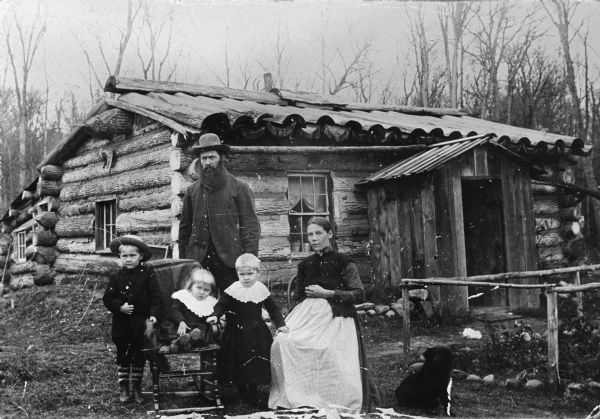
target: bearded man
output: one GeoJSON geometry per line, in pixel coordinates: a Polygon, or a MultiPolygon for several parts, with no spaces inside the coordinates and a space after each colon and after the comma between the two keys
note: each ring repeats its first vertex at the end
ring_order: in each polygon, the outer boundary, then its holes
{"type": "Polygon", "coordinates": [[[255,210],[253,194],[249,186],[231,175],[224,167],[224,159],[230,150],[229,146],[221,143],[220,139],[215,133],[201,135],[197,145],[191,148],[192,154],[198,155],[201,175],[199,179],[189,186],[185,193],[179,232],[179,248],[180,258],[196,259],[215,276],[218,288],[221,292],[238,279],[235,267],[235,261],[242,253],[251,253],[257,256],[260,233],[260,224],[255,210]]]}

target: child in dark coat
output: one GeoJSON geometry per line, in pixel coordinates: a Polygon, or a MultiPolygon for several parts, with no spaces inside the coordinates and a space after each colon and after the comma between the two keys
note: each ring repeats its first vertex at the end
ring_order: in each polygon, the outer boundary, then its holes
{"type": "Polygon", "coordinates": [[[145,359],[142,351],[143,347],[143,336],[147,319],[155,324],[160,316],[160,303],[161,295],[157,277],[153,271],[143,265],[143,262],[151,258],[152,254],[151,250],[138,236],[128,235],[113,240],[109,246],[112,252],[120,257],[122,264],[122,268],[114,274],[110,275],[109,282],[103,297],[103,301],[108,310],[112,313],[112,338],[117,350],[118,380],[120,390],[119,401],[124,403],[130,400],[129,385],[131,383],[134,400],[139,404],[143,403],[143,397],[141,393],[141,384],[145,359]]]}
{"type": "Polygon", "coordinates": [[[219,363],[218,367],[221,377],[227,381],[237,382],[240,396],[244,401],[254,404],[258,404],[257,393],[257,384],[270,384],[270,350],[272,342],[272,336],[270,331],[262,317],[262,308],[265,307],[277,329],[277,333],[288,333],[281,311],[272,297],[268,289],[258,278],[260,267],[260,260],[252,254],[246,253],[237,258],[235,266],[239,280],[228,287],[220,298],[214,308],[214,315],[208,318],[206,322],[215,323],[225,312],[226,324],[222,339],[221,349],[218,359],[219,363]]]}
{"type": "Polygon", "coordinates": [[[210,343],[211,335],[206,323],[206,318],[213,313],[214,307],[217,301],[212,295],[216,288],[215,278],[210,271],[200,268],[195,268],[191,272],[184,289],[172,293],[171,318],[178,327],[177,332],[179,336],[170,346],[170,353],[178,352],[191,346],[200,346],[204,344],[210,343]]]}

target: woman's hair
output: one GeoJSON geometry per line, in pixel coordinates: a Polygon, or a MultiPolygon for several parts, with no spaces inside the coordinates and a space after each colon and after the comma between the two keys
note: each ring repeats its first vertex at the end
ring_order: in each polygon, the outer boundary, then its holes
{"type": "Polygon", "coordinates": [[[332,228],[331,224],[326,218],[317,216],[314,216],[309,219],[306,225],[306,227],[307,227],[312,224],[318,225],[322,228],[327,232],[332,232],[332,228]]]}
{"type": "Polygon", "coordinates": [[[191,271],[187,280],[184,288],[188,290],[191,289],[192,285],[196,282],[206,284],[211,287],[211,293],[215,291],[216,287],[216,282],[214,277],[212,273],[205,269],[198,267],[194,267],[191,271]]]}
{"type": "Polygon", "coordinates": [[[261,262],[259,258],[253,254],[249,253],[244,253],[238,257],[235,263],[236,269],[243,267],[248,267],[255,268],[257,271],[260,270],[260,262],[261,262]]]}

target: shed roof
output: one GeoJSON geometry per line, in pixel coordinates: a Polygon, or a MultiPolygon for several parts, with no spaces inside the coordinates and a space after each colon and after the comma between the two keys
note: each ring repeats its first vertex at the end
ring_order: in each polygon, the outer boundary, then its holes
{"type": "Polygon", "coordinates": [[[527,165],[532,165],[532,163],[502,146],[494,141],[492,135],[479,135],[472,137],[430,145],[428,149],[396,163],[386,167],[357,183],[361,186],[414,175],[429,172],[449,161],[480,145],[486,144],[498,148],[504,152],[511,154],[513,158],[518,160],[527,165]]]}

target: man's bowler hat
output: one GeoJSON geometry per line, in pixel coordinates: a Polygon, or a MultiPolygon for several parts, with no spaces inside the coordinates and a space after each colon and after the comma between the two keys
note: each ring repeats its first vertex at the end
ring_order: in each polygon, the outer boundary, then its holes
{"type": "Polygon", "coordinates": [[[190,150],[192,154],[198,155],[204,152],[208,151],[215,150],[224,154],[228,154],[230,151],[230,146],[222,143],[218,135],[212,133],[208,133],[200,136],[196,145],[192,146],[190,150]]]}

